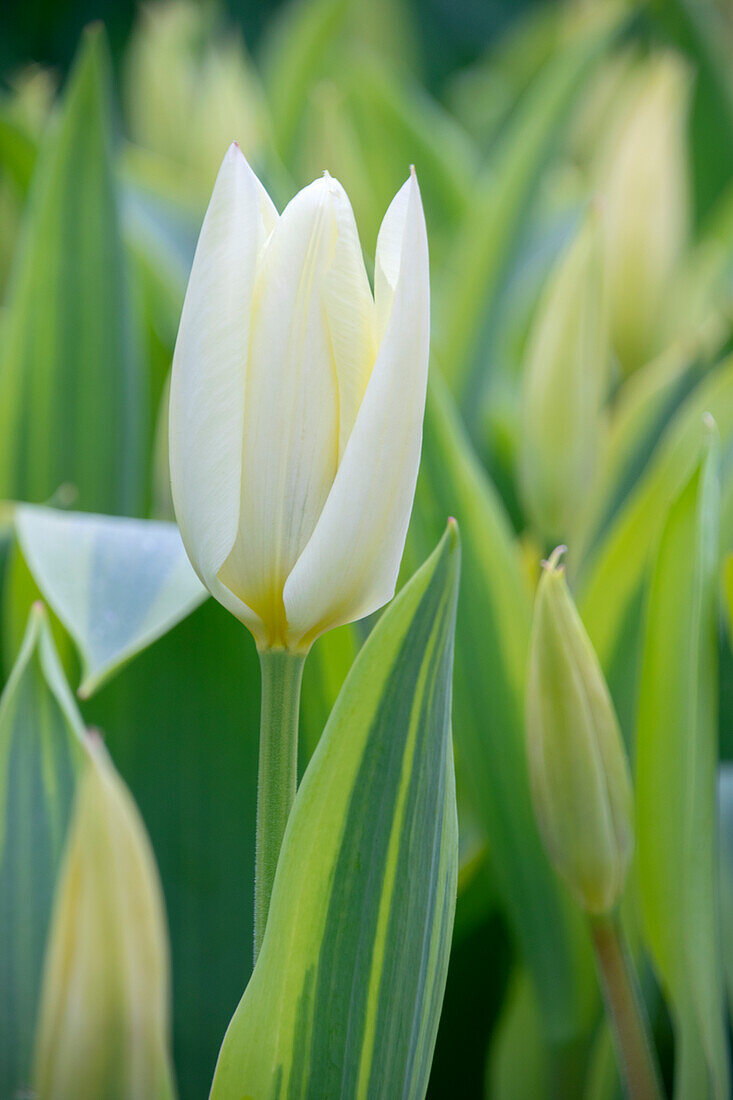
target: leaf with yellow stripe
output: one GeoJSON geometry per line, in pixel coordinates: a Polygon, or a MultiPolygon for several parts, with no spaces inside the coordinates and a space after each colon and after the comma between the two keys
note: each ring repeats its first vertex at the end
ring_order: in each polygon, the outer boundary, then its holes
{"type": "Polygon", "coordinates": [[[0,1097],[16,1096],[30,1084],[33,1043],[46,937],[50,921],[55,880],[61,862],[78,769],[83,756],[83,726],[61,668],[43,606],[37,603],[32,609],[23,645],[0,701],[0,1097]]]}
{"type": "Polygon", "coordinates": [[[405,555],[414,560],[435,542],[438,518],[449,511],[456,516],[462,532],[462,570],[456,638],[454,721],[457,771],[462,810],[469,810],[488,845],[494,883],[523,962],[536,988],[547,1039],[562,1045],[591,1026],[595,991],[589,943],[577,910],[551,868],[541,843],[531,800],[525,747],[524,700],[531,614],[530,599],[520,567],[518,551],[502,504],[476,457],[445,384],[434,373],[428,393],[422,463],[405,555]]]}
{"type": "Polygon", "coordinates": [[[718,529],[720,500],[718,439],[712,438],[673,501],[663,528],[651,578],[641,679],[636,748],[636,779],[639,888],[646,940],[670,1005],[676,1040],[675,1096],[722,1099],[731,1095],[724,1010],[722,957],[717,909],[716,794],[718,676],[717,671],[718,529]]]}
{"type": "Polygon", "coordinates": [[[424,1097],[444,991],[455,904],[458,854],[457,823],[450,722],[453,639],[459,567],[458,530],[452,522],[438,547],[380,619],[352,667],[297,795],[280,856],[266,933],[255,970],[224,1039],[212,1090],[212,1100],[350,1097],[424,1097]]]}

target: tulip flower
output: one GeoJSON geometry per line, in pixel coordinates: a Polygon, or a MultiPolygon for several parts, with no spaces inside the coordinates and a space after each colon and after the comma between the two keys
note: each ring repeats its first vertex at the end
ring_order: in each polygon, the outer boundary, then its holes
{"type": "Polygon", "coordinates": [[[350,203],[341,185],[327,174],[299,192],[280,215],[235,144],[224,158],[200,235],[185,300],[173,365],[170,406],[170,464],[174,507],[187,553],[207,589],[251,630],[260,648],[274,647],[304,652],[321,632],[372,613],[393,596],[414,494],[420,454],[429,347],[429,291],[427,239],[419,190],[414,171],[391,203],[378,234],[373,298],[350,203]]]}
{"type": "Polygon", "coordinates": [[[173,1093],[169,1053],[169,955],[162,891],[149,840],[131,795],[117,773],[101,741],[93,735],[87,743],[88,755],[79,782],[64,860],[57,889],[45,961],[36,1045],[35,1094],[47,1100],[141,1100],[167,1100],[173,1093]]]}
{"type": "Polygon", "coordinates": [[[378,234],[372,295],[353,214],[346,192],[328,173],[299,192],[280,215],[237,146],[232,144],[222,164],[198,242],[182,314],[171,378],[169,441],[173,504],[186,550],[205,587],[252,631],[260,652],[262,687],[255,882],[255,957],[262,941],[279,851],[296,789],[299,697],[304,656],[320,633],[373,612],[393,596],[413,501],[420,456],[429,349],[429,282],[427,236],[415,171],[390,203],[378,234]]]}

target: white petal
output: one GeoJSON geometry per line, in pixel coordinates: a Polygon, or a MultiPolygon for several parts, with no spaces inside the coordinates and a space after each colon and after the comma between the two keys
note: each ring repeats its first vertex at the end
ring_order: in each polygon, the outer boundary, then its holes
{"type": "Polygon", "coordinates": [[[412,174],[394,197],[383,219],[378,235],[375,260],[375,298],[378,341],[383,339],[392,306],[395,291],[399,278],[405,225],[414,176],[412,174]]]}
{"type": "Polygon", "coordinates": [[[398,278],[384,338],[360,410],[331,491],[312,536],[285,583],[284,598],[290,643],[306,646],[323,630],[361,617],[377,609],[393,595],[412,506],[420,456],[429,349],[429,281],[427,235],[417,181],[414,176],[408,181],[402,238],[399,244],[398,278]]]}
{"type": "Polygon", "coordinates": [[[188,556],[205,585],[216,595],[216,574],[230,551],[237,532],[240,493],[245,387],[252,296],[258,255],[277,220],[276,210],[237,146],[232,145],[224,158],[201,230],[184,303],[173,363],[170,405],[170,464],[174,508],[188,556]]]}
{"type": "Polygon", "coordinates": [[[239,531],[231,552],[218,576],[267,623],[273,643],[284,623],[282,596],[284,581],[312,533],[335,476],[338,463],[339,392],[325,309],[325,282],[336,248],[336,228],[330,179],[320,179],[302,190],[285,209],[261,256],[256,279],[245,406],[239,531]]]}
{"type": "Polygon", "coordinates": [[[376,356],[375,309],[353,211],[345,190],[336,180],[330,181],[337,236],[332,265],[326,280],[326,310],[339,391],[339,462],[342,457],[366,389],[376,356]]]}

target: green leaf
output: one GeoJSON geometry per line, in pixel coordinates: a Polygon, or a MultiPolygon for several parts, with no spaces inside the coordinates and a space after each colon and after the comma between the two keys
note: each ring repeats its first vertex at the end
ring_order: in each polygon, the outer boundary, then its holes
{"type": "Polygon", "coordinates": [[[343,25],[349,10],[349,0],[292,0],[279,13],[265,42],[262,59],[263,76],[273,123],[273,141],[280,155],[288,163],[307,92],[312,83],[322,74],[325,61],[336,37],[343,25]]]}
{"type": "Polygon", "coordinates": [[[52,134],[44,140],[33,177],[22,246],[18,249],[9,287],[9,308],[0,369],[0,497],[45,501],[65,482],[74,486],[83,509],[128,513],[140,510],[143,484],[143,452],[146,430],[146,405],[130,307],[109,148],[106,48],[100,30],[87,33],[52,134]]]}
{"type": "Polygon", "coordinates": [[[475,395],[477,374],[484,365],[476,362],[482,333],[489,320],[511,256],[526,220],[527,213],[543,168],[558,139],[570,109],[610,37],[608,26],[573,41],[546,64],[525,93],[511,125],[504,133],[458,231],[452,253],[448,259],[438,301],[437,340],[441,364],[455,394],[470,401],[475,395]]]}
{"type": "Polygon", "coordinates": [[[606,444],[601,465],[580,529],[571,547],[577,561],[595,552],[630,494],[645,471],[670,421],[710,366],[704,358],[696,359],[687,348],[676,346],[643,368],[637,370],[623,383],[614,399],[606,444]]]}
{"type": "Polygon", "coordinates": [[[717,791],[718,797],[719,853],[720,923],[722,942],[723,966],[729,1017],[733,1019],[733,764],[724,763],[719,766],[717,791]]]}
{"type": "Polygon", "coordinates": [[[549,1085],[550,1067],[542,1021],[533,984],[525,971],[516,970],[512,976],[507,996],[493,1036],[487,1068],[485,1097],[489,1100],[526,1100],[529,1096],[535,1100],[542,1100],[550,1094],[549,1085]]]}
{"type": "Polygon", "coordinates": [[[414,560],[434,538],[435,528],[446,513],[455,514],[462,531],[463,563],[456,636],[454,719],[457,773],[461,793],[488,841],[497,888],[525,964],[535,983],[548,1037],[560,1041],[577,1035],[589,1025],[594,986],[592,959],[580,916],[549,864],[538,833],[531,800],[525,748],[524,699],[532,604],[520,568],[517,548],[500,501],[472,451],[444,384],[433,372],[426,413],[422,463],[408,544],[408,560],[414,560]]]}
{"type": "Polygon", "coordinates": [[[211,598],[107,682],[83,707],[87,724],[104,730],[111,755],[134,796],[148,830],[160,870],[168,916],[172,955],[174,1060],[180,1100],[198,1100],[208,1094],[221,1040],[252,967],[254,854],[260,688],[259,662],[249,631],[211,598]]]}
{"type": "Polygon", "coordinates": [[[459,560],[457,529],[452,523],[438,548],[380,619],[352,667],[297,796],[281,851],[265,937],[255,970],[224,1040],[212,1089],[213,1100],[255,1097],[425,1096],[445,982],[456,895],[458,841],[450,723],[450,691],[459,560]]]}
{"type": "Polygon", "coordinates": [[[688,397],[670,423],[638,483],[628,496],[606,536],[591,556],[584,562],[578,583],[581,614],[608,681],[623,732],[629,745],[633,739],[637,699],[642,603],[649,564],[671,501],[691,474],[699,455],[700,421],[704,412],[709,411],[715,419],[725,448],[733,437],[733,358],[728,358],[705,378],[688,397]]]}
{"type": "Polygon", "coordinates": [[[733,173],[733,86],[730,79],[730,67],[727,47],[728,33],[723,10],[717,11],[715,4],[694,0],[654,0],[649,9],[661,22],[663,34],[689,55],[695,70],[695,91],[690,134],[691,154],[690,159],[694,177],[696,207],[699,220],[703,219],[729,182],[733,173]]]}
{"type": "Polygon", "coordinates": [[[207,594],[190,566],[176,524],[60,511],[38,506],[22,505],[16,509],[16,531],[22,553],[39,589],[78,647],[83,673],[79,694],[87,698],[125,662],[169,630],[204,600],[207,594]]]}
{"type": "Polygon", "coordinates": [[[19,193],[24,197],[29,186],[36,160],[38,148],[35,140],[12,116],[7,103],[0,103],[0,164],[6,177],[11,180],[19,193]]]}
{"type": "Polygon", "coordinates": [[[83,726],[64,676],[54,647],[43,605],[37,603],[32,609],[24,642],[0,701],[0,1096],[14,1097],[30,1084],[34,1034],[46,938],[50,921],[55,880],[61,861],[78,766],[82,759],[83,726]]]}
{"type": "Polygon", "coordinates": [[[730,1095],[727,1040],[724,1020],[722,963],[716,907],[716,868],[717,652],[718,528],[720,495],[717,439],[709,439],[703,454],[672,504],[662,531],[650,586],[640,690],[636,750],[636,774],[639,888],[646,939],[671,1008],[676,1038],[675,1096],[724,1099],[730,1095]]]}
{"type": "Polygon", "coordinates": [[[358,651],[360,643],[359,630],[357,624],[347,624],[334,630],[328,631],[317,640],[310,653],[303,672],[299,733],[301,758],[306,764],[315,750],[342,685],[358,651]]]}

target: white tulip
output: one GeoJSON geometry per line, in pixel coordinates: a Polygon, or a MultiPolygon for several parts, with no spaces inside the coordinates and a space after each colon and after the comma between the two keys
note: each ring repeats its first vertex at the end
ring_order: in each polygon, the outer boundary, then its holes
{"type": "Polygon", "coordinates": [[[260,648],[281,647],[304,653],[323,631],[370,614],[393,596],[412,505],[420,456],[429,349],[429,282],[427,236],[415,171],[392,200],[377,240],[374,297],[371,292],[352,209],[343,187],[327,174],[297,193],[280,216],[236,144],[231,146],[222,164],[200,235],[185,299],[173,364],[170,409],[170,459],[173,501],[184,544],[197,572],[208,590],[252,631],[260,648]]]}

